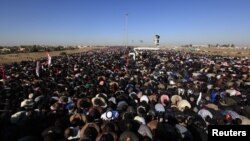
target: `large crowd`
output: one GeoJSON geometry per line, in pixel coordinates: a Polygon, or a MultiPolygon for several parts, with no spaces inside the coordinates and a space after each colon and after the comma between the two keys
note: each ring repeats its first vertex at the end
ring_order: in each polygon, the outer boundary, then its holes
{"type": "Polygon", "coordinates": [[[217,55],[203,55],[192,52],[170,50],[150,51],[139,51],[135,59],[129,55],[130,49],[120,48],[107,48],[85,52],[78,54],[52,57],[51,64],[47,63],[47,58],[40,59],[38,63],[34,61],[23,61],[19,63],[6,64],[4,68],[5,78],[1,78],[0,85],[0,141],[7,141],[64,141],[68,140],[75,141],[207,141],[207,125],[250,125],[250,59],[242,57],[228,57],[217,55]]]}

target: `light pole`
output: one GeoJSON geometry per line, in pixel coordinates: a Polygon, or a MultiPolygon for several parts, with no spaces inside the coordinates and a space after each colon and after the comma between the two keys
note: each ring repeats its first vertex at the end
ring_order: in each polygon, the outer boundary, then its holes
{"type": "Polygon", "coordinates": [[[125,24],[126,28],[125,26],[126,30],[125,28],[126,32],[126,49],[128,46],[128,13],[126,13],[125,16],[125,24]]]}

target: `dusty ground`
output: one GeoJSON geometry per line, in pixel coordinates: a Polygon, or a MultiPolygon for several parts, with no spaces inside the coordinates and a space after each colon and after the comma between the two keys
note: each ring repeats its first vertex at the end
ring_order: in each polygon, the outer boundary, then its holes
{"type": "MultiPolygon", "coordinates": [[[[0,64],[6,64],[14,62],[18,62],[26,60],[36,60],[40,58],[46,57],[46,53],[44,52],[36,52],[32,53],[24,53],[12,54],[0,55],[0,64]]],[[[72,50],[56,51],[49,52],[50,56],[59,56],[61,52],[66,52],[67,54],[71,54],[83,52],[96,49],[101,49],[99,48],[93,47],[91,48],[85,48],[72,50]]]]}
{"type": "MultiPolygon", "coordinates": [[[[196,49],[192,48],[176,48],[176,50],[181,50],[199,53],[203,54],[216,55],[231,56],[246,57],[250,57],[250,48],[246,49],[239,49],[233,48],[235,49],[229,48],[202,48],[196,49]]],[[[19,62],[25,60],[35,60],[44,57],[46,57],[46,53],[44,52],[38,52],[34,53],[24,53],[14,54],[0,55],[0,64],[5,64],[15,62],[19,62]]],[[[59,51],[55,51],[48,53],[52,56],[59,56],[61,52],[65,52],[68,54],[78,53],[87,51],[95,49],[101,49],[99,48],[94,47],[90,48],[86,48],[73,50],[59,51]]]]}
{"type": "Polygon", "coordinates": [[[250,57],[250,48],[245,49],[243,48],[209,48],[205,47],[199,48],[188,48],[178,47],[180,48],[176,48],[176,50],[182,50],[190,52],[200,53],[200,54],[217,55],[227,56],[244,57],[250,57]]]}

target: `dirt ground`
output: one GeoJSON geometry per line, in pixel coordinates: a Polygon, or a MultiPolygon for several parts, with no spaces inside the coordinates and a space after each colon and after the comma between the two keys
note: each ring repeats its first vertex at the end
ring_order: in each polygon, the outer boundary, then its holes
{"type": "Polygon", "coordinates": [[[212,55],[231,56],[236,57],[250,57],[250,48],[210,48],[206,47],[198,48],[190,48],[178,47],[180,48],[175,48],[175,50],[191,52],[203,54],[212,55]]]}
{"type": "MultiPolygon", "coordinates": [[[[188,48],[178,47],[180,48],[175,48],[176,50],[192,52],[204,54],[215,55],[229,56],[246,57],[250,57],[250,48],[245,49],[241,48],[204,48],[206,47],[200,48],[188,48]]],[[[26,53],[12,54],[0,55],[0,64],[6,64],[14,62],[18,62],[26,60],[36,60],[43,57],[46,57],[46,53],[44,52],[37,52],[33,53],[26,53]]],[[[71,54],[83,52],[92,50],[96,49],[100,49],[102,48],[93,47],[91,48],[85,48],[73,50],[57,51],[50,52],[48,53],[52,56],[59,56],[61,52],[66,52],[67,54],[71,54]]],[[[170,48],[169,48],[167,49],[172,49],[170,48]]]]}
{"type": "MultiPolygon", "coordinates": [[[[0,55],[0,64],[6,64],[15,62],[28,61],[36,60],[40,58],[47,57],[46,54],[47,56],[46,52],[36,52],[32,53],[26,53],[10,54],[0,55]]],[[[66,52],[67,54],[71,54],[83,52],[92,50],[97,49],[101,49],[96,47],[92,47],[90,48],[84,48],[72,50],[56,51],[49,52],[50,56],[59,56],[61,52],[66,52]]]]}

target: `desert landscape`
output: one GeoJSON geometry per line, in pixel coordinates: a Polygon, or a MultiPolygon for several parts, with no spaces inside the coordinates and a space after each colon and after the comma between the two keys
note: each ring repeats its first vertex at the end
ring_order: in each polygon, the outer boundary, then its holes
{"type": "MultiPolygon", "coordinates": [[[[24,53],[12,54],[8,54],[0,55],[0,64],[7,64],[15,62],[28,61],[32,61],[42,58],[47,57],[46,54],[47,56],[46,52],[33,52],[31,53],[24,53]]],[[[58,56],[62,54],[62,53],[71,54],[79,53],[88,51],[97,49],[101,49],[100,48],[94,47],[90,48],[83,48],[71,50],[57,51],[53,51],[49,52],[50,56],[58,56]]]]}
{"type": "Polygon", "coordinates": [[[243,57],[250,57],[250,48],[211,48],[205,47],[207,48],[200,48],[197,50],[195,51],[202,54],[217,55],[228,56],[243,57]]]}
{"type": "MultiPolygon", "coordinates": [[[[206,47],[198,48],[190,48],[178,47],[174,49],[180,51],[184,51],[191,52],[200,54],[217,55],[225,56],[240,57],[250,57],[250,48],[210,48],[206,47]]],[[[7,64],[15,62],[28,61],[32,61],[36,60],[40,58],[46,57],[46,52],[34,52],[30,53],[24,53],[12,54],[8,54],[0,55],[0,64],[7,64]]],[[[104,47],[92,47],[90,48],[83,48],[71,50],[57,51],[52,51],[48,53],[52,56],[59,56],[64,52],[67,54],[72,54],[84,52],[92,50],[101,49],[104,47]]],[[[161,50],[168,50],[173,48],[167,47],[169,48],[163,47],[162,46],[161,50]]]]}

